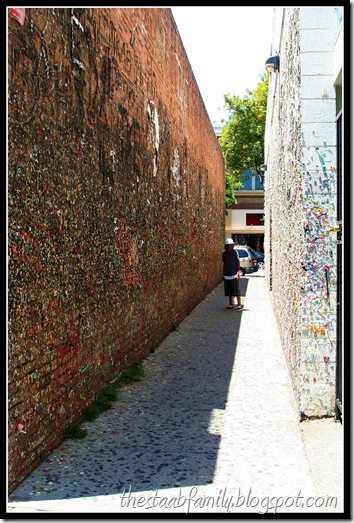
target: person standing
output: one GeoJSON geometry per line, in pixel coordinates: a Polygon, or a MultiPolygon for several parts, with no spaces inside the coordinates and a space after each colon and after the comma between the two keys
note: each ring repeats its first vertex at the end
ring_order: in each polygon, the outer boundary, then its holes
{"type": "Polygon", "coordinates": [[[226,308],[231,310],[242,310],[243,306],[241,303],[241,298],[239,286],[240,272],[240,263],[237,251],[234,248],[234,242],[232,238],[227,238],[225,241],[224,251],[222,253],[223,270],[224,288],[225,296],[229,296],[229,304],[226,308]],[[237,305],[233,303],[236,296],[237,301],[237,305]]]}

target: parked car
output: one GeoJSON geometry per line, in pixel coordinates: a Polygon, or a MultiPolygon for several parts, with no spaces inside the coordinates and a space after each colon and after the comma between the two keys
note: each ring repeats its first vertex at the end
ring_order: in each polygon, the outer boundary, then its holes
{"type": "Polygon", "coordinates": [[[238,245],[233,248],[237,250],[240,261],[240,268],[242,276],[246,274],[254,273],[258,271],[258,264],[256,255],[254,251],[248,246],[238,245]]]}
{"type": "Polygon", "coordinates": [[[257,251],[254,251],[256,255],[258,264],[258,268],[262,270],[264,269],[264,254],[261,253],[257,251]]]}

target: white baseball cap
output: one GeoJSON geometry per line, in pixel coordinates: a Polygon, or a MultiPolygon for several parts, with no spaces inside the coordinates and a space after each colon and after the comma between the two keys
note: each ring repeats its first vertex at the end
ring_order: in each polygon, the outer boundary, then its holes
{"type": "Polygon", "coordinates": [[[234,242],[232,238],[227,238],[225,241],[225,245],[234,244],[234,242]]]}

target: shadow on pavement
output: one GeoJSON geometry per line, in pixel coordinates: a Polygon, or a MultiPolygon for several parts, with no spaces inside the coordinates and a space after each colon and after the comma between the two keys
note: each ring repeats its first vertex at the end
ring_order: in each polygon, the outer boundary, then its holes
{"type": "MultiPolygon", "coordinates": [[[[225,311],[228,300],[224,295],[223,283],[220,283],[179,325],[144,362],[145,377],[141,382],[125,386],[111,409],[103,413],[95,422],[82,424],[88,431],[88,436],[82,440],[64,440],[44,461],[9,497],[15,500],[42,500],[63,499],[124,493],[130,489],[134,492],[178,487],[205,485],[213,483],[222,427],[222,416],[227,400],[232,369],[237,348],[238,333],[243,312],[225,311]]],[[[243,277],[240,281],[242,301],[247,292],[248,277],[243,277]]]]}

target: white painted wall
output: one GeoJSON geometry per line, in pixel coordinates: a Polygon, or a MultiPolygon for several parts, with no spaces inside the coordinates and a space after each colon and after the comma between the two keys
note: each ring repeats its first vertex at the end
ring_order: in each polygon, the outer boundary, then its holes
{"type": "Polygon", "coordinates": [[[256,233],[264,233],[264,226],[246,226],[246,214],[252,213],[253,214],[259,214],[262,216],[264,215],[264,211],[259,209],[255,210],[251,208],[239,210],[235,209],[228,209],[228,214],[225,219],[225,230],[228,237],[232,233],[241,233],[245,234],[256,233]]]}

